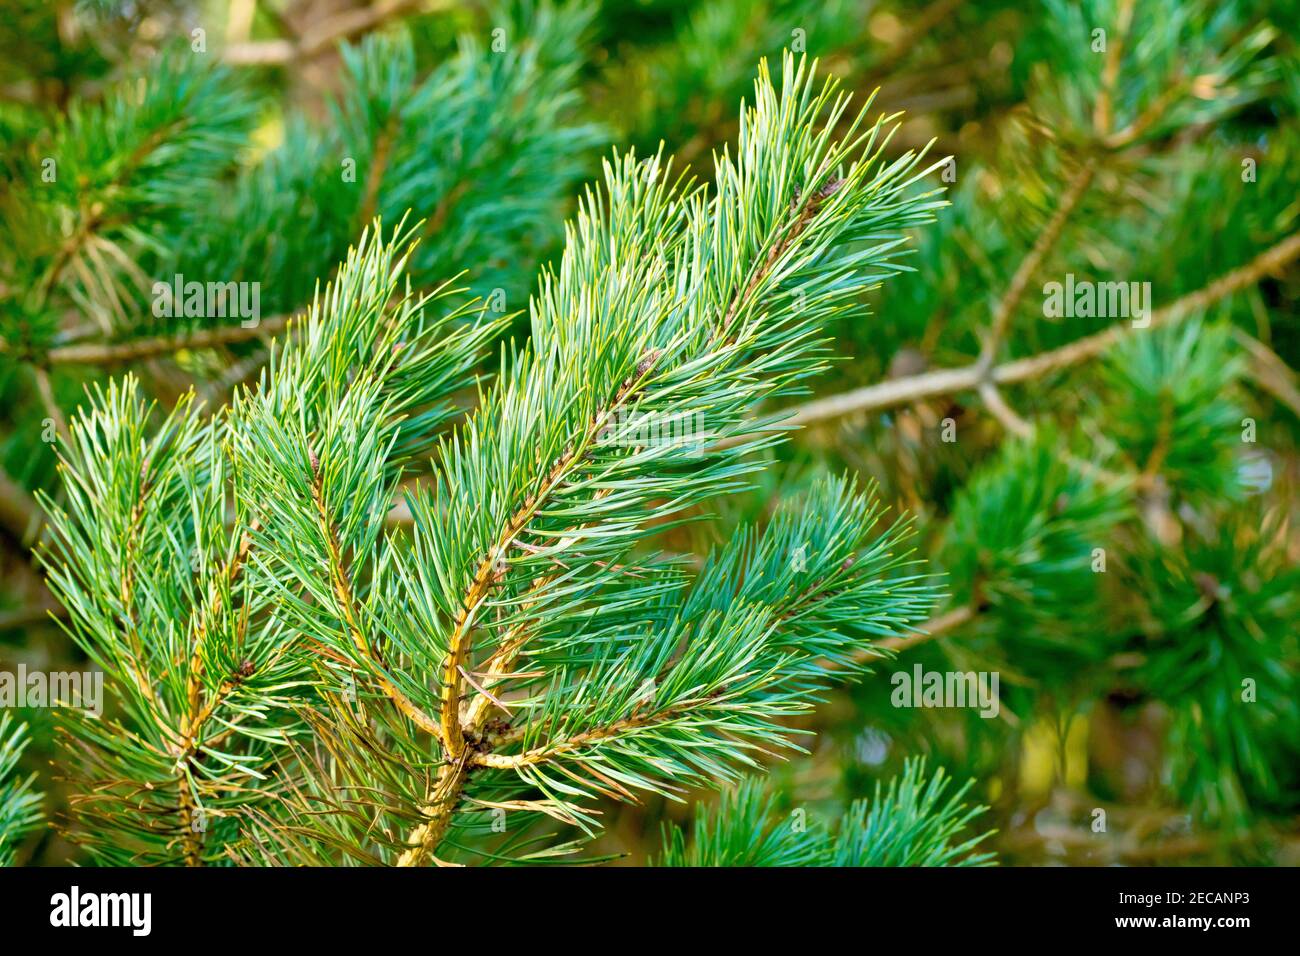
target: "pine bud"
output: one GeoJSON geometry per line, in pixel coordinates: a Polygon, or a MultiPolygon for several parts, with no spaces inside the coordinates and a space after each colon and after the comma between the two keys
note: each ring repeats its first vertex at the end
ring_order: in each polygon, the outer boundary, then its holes
{"type": "Polygon", "coordinates": [[[841,188],[845,181],[844,179],[836,177],[831,179],[822,186],[818,193],[819,197],[824,199],[833,196],[841,188]]]}
{"type": "Polygon", "coordinates": [[[661,350],[653,349],[641,358],[636,368],[636,377],[639,378],[645,375],[659,358],[662,354],[661,350]]]}

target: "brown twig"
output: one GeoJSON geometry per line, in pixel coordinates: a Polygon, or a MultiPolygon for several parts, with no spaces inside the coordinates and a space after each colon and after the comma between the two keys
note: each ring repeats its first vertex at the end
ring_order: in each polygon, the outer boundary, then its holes
{"type": "Polygon", "coordinates": [[[441,768],[432,793],[427,803],[421,810],[426,821],[413,829],[408,839],[408,849],[401,854],[397,862],[398,867],[410,867],[422,865],[425,859],[435,851],[450,828],[453,814],[461,796],[470,767],[470,758],[474,751],[465,749],[457,758],[450,760],[441,768]]]}
{"type": "MultiPolygon", "coordinates": [[[[123,536],[120,557],[121,567],[118,599],[121,606],[121,623],[131,659],[127,664],[132,678],[143,698],[153,706],[163,721],[169,718],[165,705],[157,696],[147,673],[144,648],[139,632],[138,610],[136,606],[136,559],[145,518],[147,500],[153,487],[150,475],[146,473],[140,476],[135,499],[123,536]]],[[[167,722],[159,722],[164,738],[175,741],[175,733],[167,722]]]]}
{"type": "MultiPolygon", "coordinates": [[[[983,378],[977,362],[963,367],[938,370],[882,382],[795,406],[768,430],[783,429],[835,419],[858,413],[877,411],[940,396],[978,389],[983,378]]],[[[1147,328],[1173,324],[1256,282],[1300,257],[1300,232],[1275,245],[1244,265],[1153,313],[1147,328]]],[[[1051,351],[997,365],[988,371],[987,379],[1000,386],[1032,380],[1095,359],[1119,341],[1140,330],[1119,324],[1051,351]]],[[[765,432],[761,431],[725,439],[714,447],[723,448],[751,441],[765,432]]]]}
{"type": "Polygon", "coordinates": [[[377,137],[367,174],[362,202],[357,220],[363,229],[370,222],[374,215],[378,200],[379,189],[388,166],[390,154],[400,126],[401,118],[400,110],[394,110],[377,137]]]}
{"type": "Polygon", "coordinates": [[[986,381],[979,386],[978,393],[986,408],[1001,425],[1014,435],[1024,438],[1034,433],[1032,424],[1022,417],[1006,402],[1001,393],[993,383],[986,381]]]}
{"type": "Polygon", "coordinates": [[[276,316],[259,322],[254,326],[223,326],[164,336],[160,336],[119,343],[92,343],[69,345],[53,348],[43,356],[48,364],[80,364],[113,365],[171,353],[186,349],[209,348],[239,343],[283,331],[290,322],[291,316],[276,316]]]}
{"type": "Polygon", "coordinates": [[[47,369],[41,366],[34,366],[32,370],[36,383],[39,397],[46,412],[61,437],[66,441],[70,438],[67,420],[55,398],[47,369]]]}
{"type": "Polygon", "coordinates": [[[311,494],[319,526],[326,543],[329,570],[339,612],[358,652],[375,666],[374,677],[387,696],[407,718],[436,739],[443,739],[438,723],[435,719],[426,714],[382,672],[382,662],[366,638],[360,624],[350,572],[341,550],[335,529],[324,500],[321,471],[314,452],[309,452],[312,471],[311,494]]]}
{"type": "Polygon", "coordinates": [[[985,340],[976,366],[983,371],[991,369],[997,357],[997,352],[1006,336],[1012,318],[1028,287],[1044,261],[1059,240],[1067,223],[1093,180],[1095,168],[1089,163],[1081,167],[1069,183],[1058,207],[1017,269],[1008,287],[999,301],[991,321],[989,333],[985,340]]]}
{"type": "MultiPolygon", "coordinates": [[[[916,633],[887,639],[877,642],[873,647],[886,649],[899,652],[940,637],[972,620],[978,612],[972,605],[963,604],[935,616],[925,623],[918,626],[916,633]]],[[[868,650],[863,657],[870,655],[868,650]]]]}
{"type": "Polygon", "coordinates": [[[1297,386],[1297,374],[1274,351],[1235,325],[1232,330],[1233,337],[1249,355],[1249,373],[1254,381],[1263,389],[1300,417],[1300,390],[1297,386]]]}
{"type": "Polygon", "coordinates": [[[298,39],[281,39],[230,44],[221,52],[224,62],[235,65],[280,65],[314,57],[331,48],[339,41],[352,39],[375,29],[391,19],[410,13],[423,4],[432,7],[444,8],[446,3],[427,4],[426,0],[382,0],[371,5],[347,10],[329,17],[316,28],[305,33],[298,39]]]}
{"type": "Polygon", "coordinates": [[[1121,0],[1115,32],[1107,52],[1107,57],[1103,69],[1101,86],[1094,109],[1094,129],[1098,137],[1106,137],[1110,132],[1113,124],[1112,105],[1113,92],[1117,82],[1122,61],[1124,42],[1130,29],[1135,6],[1134,0],[1121,0]]]}
{"type": "MultiPolygon", "coordinates": [[[[581,732],[570,737],[549,741],[536,747],[517,754],[500,754],[487,751],[475,751],[469,760],[473,765],[501,769],[516,769],[544,762],[559,754],[567,753],[608,740],[634,730],[652,726],[679,713],[688,711],[707,702],[707,697],[693,700],[681,701],[657,711],[634,715],[614,722],[608,725],[581,732]]],[[[520,736],[517,731],[502,742],[508,743],[520,736]]]]}
{"type": "Polygon", "coordinates": [[[194,635],[187,680],[187,711],[178,728],[177,761],[177,782],[183,858],[187,866],[202,865],[203,832],[194,826],[197,805],[189,786],[192,771],[200,750],[200,737],[205,725],[228,695],[238,686],[246,675],[239,673],[226,677],[205,703],[202,696],[203,648],[220,611],[223,594],[231,589],[242,572],[252,546],[252,534],[258,527],[256,520],[250,529],[241,534],[239,546],[224,568],[220,580],[213,583],[210,599],[201,606],[194,624],[194,635]]]}

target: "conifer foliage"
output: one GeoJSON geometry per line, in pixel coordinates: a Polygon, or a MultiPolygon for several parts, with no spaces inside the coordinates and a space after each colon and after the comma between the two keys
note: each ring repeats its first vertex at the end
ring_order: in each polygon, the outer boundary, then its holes
{"type": "Polygon", "coordinates": [[[0,717],[0,866],[12,866],[17,856],[16,850],[21,841],[36,829],[42,818],[40,794],[35,790],[33,777],[21,778],[17,771],[18,761],[28,743],[28,732],[25,725],[15,722],[12,716],[7,713],[0,717]]]}
{"type": "Polygon", "coordinates": [[[873,798],[854,801],[833,829],[794,812],[782,816],[772,795],[766,793],[754,777],[723,797],[715,811],[703,810],[696,816],[690,836],[678,828],[665,833],[662,866],[827,866],[842,867],[941,866],[989,866],[993,855],[975,850],[990,835],[986,833],[963,841],[953,839],[987,808],[967,806],[961,801],[972,784],[968,783],[950,793],[951,783],[939,769],[927,778],[924,759],[908,760],[902,774],[883,791],[878,783],[873,798]]]}
{"type": "Polygon", "coordinates": [[[1000,0],[654,0],[46,2],[10,0],[0,38],[0,864],[432,866],[602,862],[617,858],[666,866],[979,866],[1003,863],[1285,862],[1295,850],[1300,593],[1296,556],[1300,334],[1300,64],[1294,0],[1007,2],[1000,0]],[[23,707],[14,692],[18,669],[104,677],[104,700],[23,707]],[[895,677],[936,677],[936,698],[890,695],[895,677]],[[965,680],[993,695],[977,708],[942,695],[965,680]]]}
{"type": "Polygon", "coordinates": [[[722,155],[712,190],[682,184],[662,157],[616,156],[582,204],[557,269],[543,272],[526,348],[502,350],[498,375],[469,420],[439,441],[431,480],[410,493],[411,535],[384,532],[406,454],[429,445],[495,326],[484,311],[429,314],[440,302],[403,292],[415,250],[402,227],[390,240],[365,237],[309,311],[276,342],[261,380],[209,417],[190,399],[157,416],[132,378],[110,385],[73,422],[64,465],[68,506],[46,499],[54,538],[48,575],[86,652],[123,693],[124,723],[78,718],[66,730],[88,754],[95,774],[74,801],[78,836],[97,857],[116,862],[379,862],[406,865],[515,856],[520,849],[491,840],[491,810],[542,815],[592,833],[591,800],[728,780],[786,737],[779,719],[809,707],[832,666],[853,666],[862,641],[923,620],[934,590],[914,574],[896,575],[898,529],[871,540],[879,508],[842,481],[814,489],[813,527],[788,515],[756,538],[743,533],[693,582],[678,564],[635,551],[657,528],[718,493],[741,488],[758,464],[743,447],[713,447],[747,428],[747,413],[821,367],[826,325],[866,288],[894,273],[905,229],[928,218],[936,203],[918,184],[918,158],[883,159],[887,121],[870,122],[807,62],[787,55],[776,83],[762,67],[734,156],[722,155]],[[684,417],[707,428],[677,441],[639,434],[646,422],[684,417]],[[812,554],[797,573],[781,567],[796,541],[812,554]],[[257,837],[240,839],[243,820],[255,820],[257,837]]]}

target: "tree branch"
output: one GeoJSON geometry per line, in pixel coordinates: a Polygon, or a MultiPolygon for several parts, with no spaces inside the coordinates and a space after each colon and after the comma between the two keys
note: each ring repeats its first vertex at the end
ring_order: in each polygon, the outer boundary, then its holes
{"type": "Polygon", "coordinates": [[[66,442],[70,437],[67,420],[55,398],[47,369],[41,366],[37,366],[32,369],[39,396],[46,413],[54,424],[58,433],[66,442]]]}
{"type": "Polygon", "coordinates": [[[402,853],[397,862],[398,867],[412,867],[422,865],[426,857],[430,855],[442,841],[450,827],[452,816],[459,801],[470,770],[469,759],[474,751],[465,748],[458,757],[445,763],[442,767],[427,805],[421,808],[422,814],[427,818],[426,822],[413,829],[408,839],[408,849],[402,853]]]}
{"type": "MultiPolygon", "coordinates": [[[[177,747],[177,784],[182,833],[183,856],[187,866],[202,865],[203,832],[193,826],[197,807],[187,784],[199,749],[199,738],[204,726],[229,693],[241,683],[245,675],[242,671],[225,678],[206,704],[202,699],[203,647],[220,609],[223,584],[214,583],[210,601],[201,606],[196,623],[187,682],[187,712],[179,727],[179,743],[177,747]]],[[[258,529],[255,521],[252,528],[242,534],[239,546],[223,571],[224,589],[232,588],[242,571],[252,546],[252,533],[258,529]]]]}
{"type": "MultiPolygon", "coordinates": [[[[475,751],[469,760],[473,765],[503,769],[515,769],[544,762],[558,754],[566,753],[616,737],[626,732],[652,726],[676,715],[708,702],[708,697],[678,703],[658,711],[623,719],[605,726],[582,732],[570,737],[552,741],[518,754],[498,754],[487,751],[475,751]]],[[[508,743],[511,738],[507,737],[502,743],[508,743]]]]}
{"type": "Polygon", "coordinates": [[[979,613],[972,605],[966,604],[955,607],[934,617],[925,623],[918,626],[916,633],[886,639],[874,644],[872,648],[883,648],[895,651],[902,651],[940,637],[972,620],[979,613]]]}
{"type": "Polygon", "coordinates": [[[376,667],[374,677],[387,695],[405,716],[436,739],[443,739],[438,723],[419,708],[383,674],[383,665],[370,645],[361,629],[356,610],[356,602],[349,571],[344,560],[334,527],[323,499],[322,479],[318,462],[314,453],[310,453],[313,476],[311,490],[319,526],[326,543],[331,581],[342,617],[355,646],[362,656],[376,667]]]}
{"type": "Polygon", "coordinates": [[[498,564],[576,462],[645,379],[652,367],[652,362],[643,362],[636,372],[624,382],[610,403],[592,418],[580,443],[573,446],[556,460],[537,491],[530,494],[510,518],[496,543],[480,563],[467,589],[453,624],[443,669],[441,717],[444,744],[452,758],[458,757],[465,746],[459,711],[461,678],[460,668],[466,664],[475,613],[487,597],[497,577],[498,564]]]}
{"type": "Polygon", "coordinates": [[[223,326],[118,343],[93,343],[69,345],[53,348],[43,356],[48,364],[80,364],[113,365],[175,352],[185,349],[209,348],[238,343],[281,332],[289,325],[292,316],[276,316],[259,322],[254,326],[223,326]]]}
{"type": "Polygon", "coordinates": [[[1060,204],[1026,256],[1022,261],[998,304],[991,322],[990,332],[985,340],[977,366],[986,371],[992,367],[1010,324],[1011,319],[1025,292],[1045,259],[1058,242],[1068,220],[1093,180],[1095,167],[1089,162],[1079,170],[1069,183],[1060,204]]]}
{"type": "MultiPolygon", "coordinates": [[[[282,65],[316,56],[327,50],[340,40],[350,40],[377,28],[389,20],[413,12],[427,0],[381,0],[373,5],[347,10],[334,15],[296,40],[282,39],[231,44],[222,51],[222,60],[233,65],[282,65]]],[[[429,9],[447,9],[449,4],[440,2],[436,4],[428,4],[429,9]]]]}
{"type": "MultiPolygon", "coordinates": [[[[831,420],[856,413],[878,411],[934,397],[978,389],[984,378],[977,362],[963,367],[937,370],[903,378],[883,381],[869,386],[815,400],[790,409],[789,413],[764,430],[726,439],[714,447],[725,448],[751,441],[765,432],[831,420]]],[[[1244,265],[1153,313],[1148,328],[1173,324],[1258,281],[1300,257],[1300,232],[1288,237],[1244,265]]],[[[1051,351],[997,365],[988,371],[987,379],[997,385],[1016,384],[1089,361],[1136,331],[1127,325],[1120,324],[1051,351]]]]}

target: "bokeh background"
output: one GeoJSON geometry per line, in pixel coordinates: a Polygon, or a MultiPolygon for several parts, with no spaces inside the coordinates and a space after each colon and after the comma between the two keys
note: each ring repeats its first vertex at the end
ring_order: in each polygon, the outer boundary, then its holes
{"type": "MultiPolygon", "coordinates": [[[[967,799],[987,806],[992,848],[1004,864],[1300,863],[1300,537],[1297,533],[1300,333],[1300,5],[1294,2],[733,0],[498,4],[337,0],[243,0],[184,3],[3,0],[0,4],[0,570],[0,671],[81,668],[33,555],[44,533],[35,491],[59,495],[52,439],[90,385],[133,368],[164,405],[192,386],[218,402],[261,369],[267,337],[253,335],[140,354],[121,347],[163,334],[135,277],[179,272],[261,282],[264,317],[302,309],[373,215],[426,221],[414,278],[429,287],[463,270],[473,289],[524,310],[539,264],[555,257],[574,198],[614,148],[675,155],[680,168],[708,177],[711,153],[729,141],[760,58],[806,51],[882,113],[903,112],[890,152],[929,147],[950,205],[916,236],[911,268],[835,329],[836,362],[755,492],[712,502],[708,517],[660,543],[697,555],[829,470],[872,480],[892,512],[913,516],[917,554],[944,576],[946,596],[929,632],[799,722],[806,753],[773,765],[771,788],[783,804],[831,816],[919,754],[973,785],[967,799]],[[926,670],[998,672],[1001,713],[892,706],[890,674],[920,663],[926,670]],[[1149,316],[1052,314],[1043,287],[1067,280],[1150,284],[1149,316]],[[132,166],[104,120],[143,81],[166,93],[132,130],[151,164],[132,166]],[[942,372],[979,366],[1002,370],[993,390],[942,372]],[[41,159],[54,153],[67,171],[53,190],[39,189],[41,159]]],[[[663,822],[686,822],[707,793],[608,809],[599,849],[636,864],[659,852],[663,822]]],[[[20,710],[32,738],[20,761],[57,821],[66,786],[47,711],[20,710]]],[[[41,828],[18,849],[19,863],[67,863],[78,856],[54,829],[41,828]]]]}

